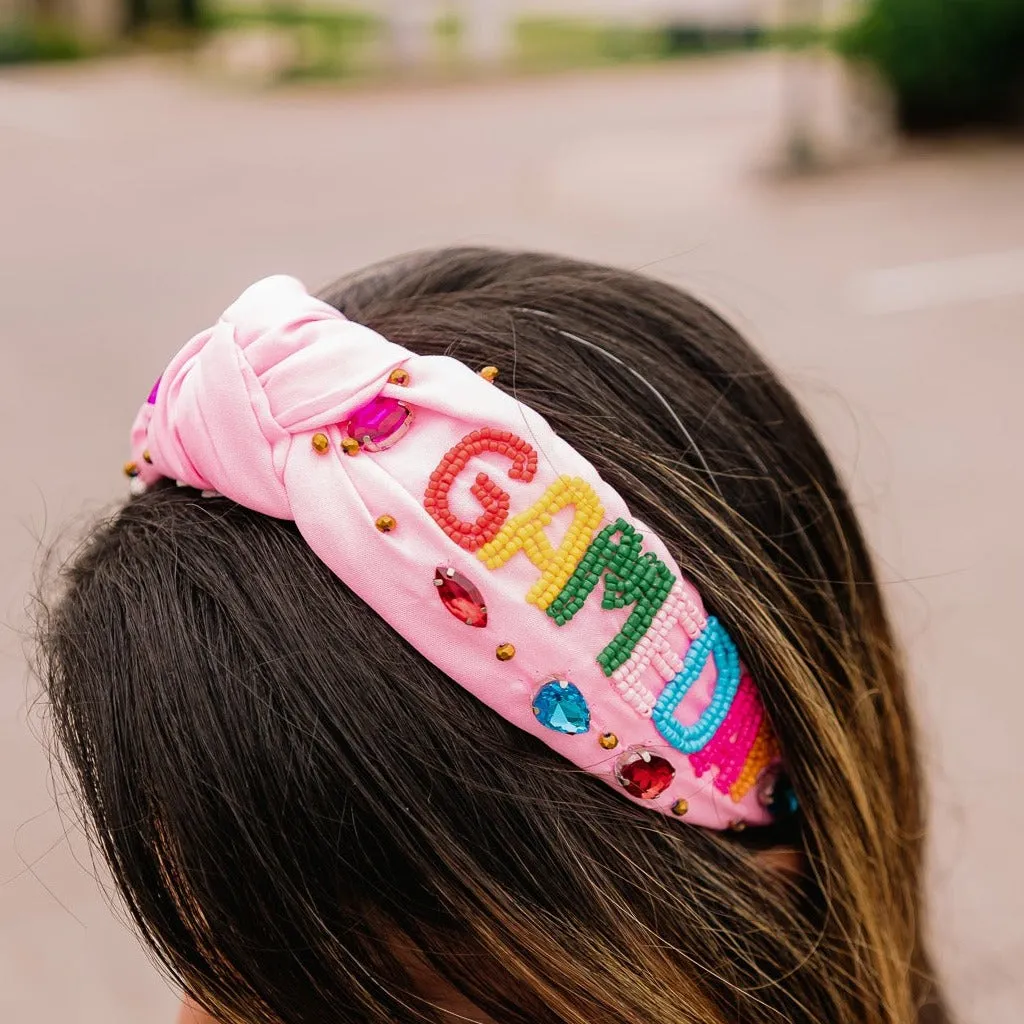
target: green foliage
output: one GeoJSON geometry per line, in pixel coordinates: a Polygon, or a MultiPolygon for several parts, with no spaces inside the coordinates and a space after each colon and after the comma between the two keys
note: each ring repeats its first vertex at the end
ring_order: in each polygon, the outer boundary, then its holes
{"type": "Polygon", "coordinates": [[[828,43],[831,37],[829,31],[821,24],[794,23],[776,26],[766,31],[765,41],[768,45],[781,49],[795,51],[802,51],[828,43]]]}
{"type": "Polygon", "coordinates": [[[373,15],[357,10],[341,8],[319,8],[281,2],[276,2],[265,5],[228,6],[210,5],[205,19],[208,26],[214,28],[248,27],[259,26],[286,27],[322,27],[347,39],[358,42],[376,33],[380,27],[379,19],[373,15]]]}
{"type": "Polygon", "coordinates": [[[861,19],[840,32],[837,42],[840,53],[872,63],[893,88],[902,125],[909,131],[931,130],[1020,119],[1024,113],[1024,2],[1020,0],[870,0],[861,19]]]}
{"type": "Polygon", "coordinates": [[[620,63],[633,60],[655,59],[658,55],[659,42],[653,30],[609,25],[572,18],[540,17],[523,17],[517,23],[515,29],[515,50],[518,63],[529,69],[556,69],[620,63]]]}
{"type": "Polygon", "coordinates": [[[662,47],[662,55],[669,58],[691,54],[724,52],[758,48],[769,40],[764,29],[755,25],[732,27],[719,27],[682,23],[672,23],[659,30],[662,47]]]}
{"type": "Polygon", "coordinates": [[[69,30],[60,26],[44,22],[35,23],[26,21],[0,27],[0,65],[38,61],[63,61],[75,59],[86,55],[86,49],[78,38],[69,30]]]}
{"type": "MultiPolygon", "coordinates": [[[[754,48],[771,42],[760,28],[713,28],[680,24],[636,26],[565,17],[522,16],[514,25],[510,68],[531,71],[546,71],[676,59],[692,55],[754,48]]],[[[343,77],[379,71],[381,54],[386,50],[386,25],[382,17],[352,8],[319,7],[279,0],[264,4],[232,6],[213,2],[202,6],[204,28],[219,30],[274,28],[287,32],[298,41],[299,62],[286,76],[292,78],[343,77]]],[[[437,48],[437,69],[457,71],[466,67],[463,23],[456,13],[449,13],[436,21],[433,34],[437,48]]]]}
{"type": "Polygon", "coordinates": [[[379,18],[363,11],[345,8],[312,7],[275,0],[267,5],[237,6],[209,5],[205,26],[217,30],[264,28],[282,30],[296,39],[299,57],[296,65],[285,76],[290,79],[344,78],[367,69],[373,44],[380,38],[383,28],[379,18]]]}
{"type": "Polygon", "coordinates": [[[654,61],[705,53],[716,53],[755,48],[765,42],[764,33],[758,27],[716,28],[697,24],[679,23],[642,27],[594,22],[574,18],[522,17],[516,25],[516,48],[518,63],[527,68],[565,68],[654,61]]]}

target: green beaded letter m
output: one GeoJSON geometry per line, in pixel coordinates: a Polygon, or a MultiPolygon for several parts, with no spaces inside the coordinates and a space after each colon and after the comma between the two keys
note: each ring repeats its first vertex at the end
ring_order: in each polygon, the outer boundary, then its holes
{"type": "Polygon", "coordinates": [[[574,572],[546,611],[561,626],[578,612],[603,576],[604,588],[602,607],[607,609],[635,606],[619,632],[596,659],[608,677],[627,661],[635,646],[646,633],[675,582],[674,574],[652,553],[642,553],[642,535],[623,519],[619,518],[601,530],[594,538],[574,572]]]}

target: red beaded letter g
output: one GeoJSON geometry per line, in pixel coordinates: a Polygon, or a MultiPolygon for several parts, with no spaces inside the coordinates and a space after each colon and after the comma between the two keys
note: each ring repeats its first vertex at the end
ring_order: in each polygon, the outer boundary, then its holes
{"type": "Polygon", "coordinates": [[[510,432],[491,428],[481,428],[466,436],[446,453],[429,479],[424,498],[424,507],[445,533],[462,548],[473,553],[494,538],[509,515],[510,496],[484,472],[478,473],[470,491],[484,509],[474,521],[461,520],[450,508],[449,491],[456,478],[474,456],[493,451],[506,456],[513,462],[508,471],[509,478],[529,483],[533,479],[537,465],[537,453],[530,444],[510,432]]]}

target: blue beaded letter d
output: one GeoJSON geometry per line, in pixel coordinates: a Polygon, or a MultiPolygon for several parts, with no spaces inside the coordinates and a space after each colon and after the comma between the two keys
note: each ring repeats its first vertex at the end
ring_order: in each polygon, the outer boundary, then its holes
{"type": "Polygon", "coordinates": [[[741,675],[739,657],[733,642],[715,617],[710,617],[704,630],[687,650],[681,670],[663,689],[652,711],[652,718],[661,735],[675,748],[686,754],[697,753],[707,744],[721,725],[729,711],[739,686],[741,675]],[[702,672],[708,660],[713,654],[717,671],[714,693],[711,700],[696,722],[686,726],[675,717],[675,712],[702,672]]]}

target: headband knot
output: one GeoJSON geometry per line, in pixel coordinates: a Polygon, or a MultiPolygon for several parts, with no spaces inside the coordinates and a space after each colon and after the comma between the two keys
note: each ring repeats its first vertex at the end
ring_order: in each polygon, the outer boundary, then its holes
{"type": "Polygon", "coordinates": [[[215,326],[195,336],[169,365],[154,392],[149,421],[135,426],[147,435],[149,456],[166,469],[166,474],[200,489],[212,489],[229,496],[245,493],[245,505],[278,518],[293,518],[283,477],[292,438],[324,424],[341,422],[379,393],[381,381],[411,354],[307,293],[299,281],[277,275],[250,287],[227,309],[215,326]]]}

